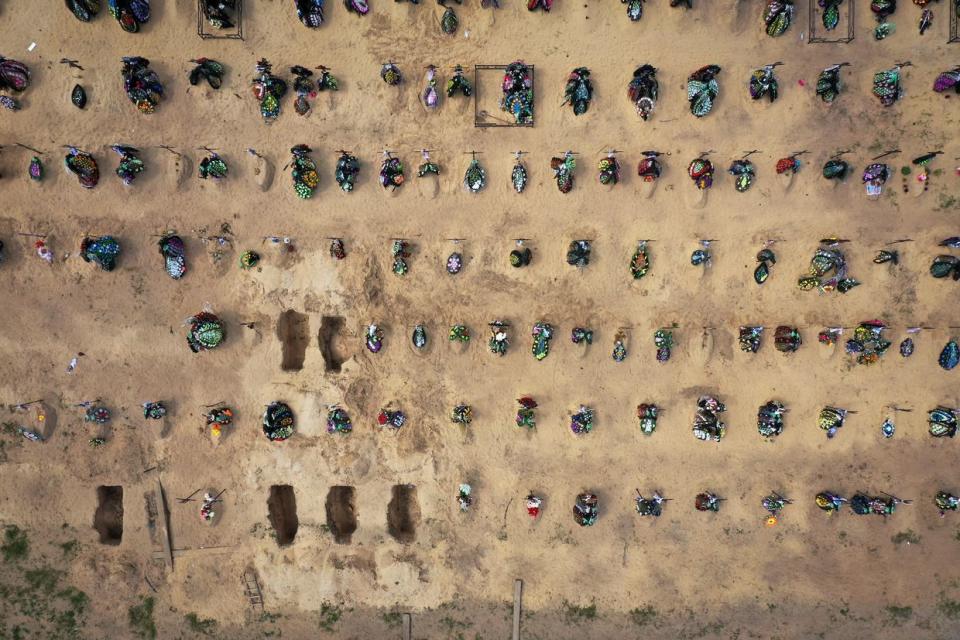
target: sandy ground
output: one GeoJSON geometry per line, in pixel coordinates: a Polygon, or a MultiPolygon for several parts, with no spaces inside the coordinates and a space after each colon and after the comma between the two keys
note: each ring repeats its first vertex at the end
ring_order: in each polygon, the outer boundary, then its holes
{"type": "MultiPolygon", "coordinates": [[[[153,0],[154,17],[139,35],[124,34],[108,14],[81,25],[58,3],[30,13],[24,0],[0,4],[0,53],[30,64],[34,79],[21,111],[0,116],[4,316],[0,340],[0,395],[6,404],[43,398],[50,417],[44,446],[3,436],[0,522],[27,529],[37,549],[75,539],[80,545],[65,577],[93,599],[82,637],[128,637],[126,610],[142,596],[154,596],[159,637],[191,637],[182,619],[189,612],[217,620],[222,637],[401,637],[389,612],[414,611],[416,638],[506,638],[514,578],[525,579],[524,637],[956,638],[959,585],[957,516],[939,518],[931,498],[940,487],[958,492],[954,444],[926,434],[926,410],[959,403],[955,375],[937,368],[936,356],[959,322],[956,283],[931,279],[926,270],[941,238],[956,234],[955,103],[930,91],[935,74],[956,64],[944,3],[926,36],[916,35],[917,7],[902,1],[895,36],[875,43],[866,9],[860,5],[854,43],[807,45],[807,1],[785,37],[770,39],[760,29],[761,2],[700,1],[690,12],[653,0],[640,24],[628,23],[622,4],[557,1],[553,13],[533,16],[515,1],[494,12],[464,5],[456,37],[439,34],[439,8],[373,0],[371,15],[359,19],[331,2],[326,26],[313,33],[298,23],[290,1],[247,1],[244,42],[198,39],[194,1],[153,0]],[[423,67],[507,63],[519,57],[536,66],[536,127],[474,129],[472,101],[445,99],[437,113],[426,114],[417,101],[423,67]],[[261,55],[283,75],[291,64],[331,66],[343,89],[318,98],[308,118],[295,115],[289,95],[276,124],[264,126],[248,87],[261,55]],[[869,369],[816,344],[819,328],[884,319],[896,346],[908,326],[928,325],[907,361],[893,350],[869,369]],[[795,286],[822,236],[843,236],[852,274],[864,284],[845,295],[802,292],[795,286]],[[811,500],[822,489],[885,491],[916,500],[890,518],[824,517],[811,500]],[[229,553],[185,555],[170,572],[150,557],[159,546],[144,505],[158,475],[167,491],[174,547],[231,546],[229,553]],[[121,92],[122,55],[146,55],[167,86],[168,97],[153,116],[139,115],[121,92]],[[227,321],[228,340],[213,353],[190,354],[181,322],[207,302],[227,321]],[[711,116],[697,121],[686,111],[686,74],[707,63],[722,65],[720,98],[711,116]],[[420,515],[415,541],[404,545],[388,535],[387,510],[392,485],[415,484],[420,515]],[[715,392],[728,404],[728,435],[720,445],[699,442],[689,433],[697,395],[715,392]],[[269,487],[294,486],[300,526],[293,545],[278,548],[266,518],[269,487]],[[123,537],[119,546],[101,545],[92,524],[99,485],[123,485],[123,537]],[[646,61],[660,68],[661,100],[652,121],[641,123],[624,94],[633,69],[646,61]],[[325,500],[331,486],[354,486],[358,528],[348,544],[336,544],[328,528],[325,500]],[[312,145],[322,180],[313,200],[298,201],[283,170],[296,143],[312,145]],[[76,257],[80,239],[85,234],[112,233],[124,243],[119,269],[106,274],[76,257]],[[559,106],[566,73],[580,65],[592,68],[597,99],[581,118],[559,106]],[[164,229],[176,229],[187,241],[190,273],[179,283],[165,276],[155,242],[164,229]],[[872,73],[908,58],[904,99],[886,110],[869,94],[872,73]],[[270,444],[258,428],[265,403],[288,401],[299,417],[294,439],[270,444]],[[278,319],[286,309],[304,314],[295,333],[307,346],[302,371],[282,371],[278,319]],[[99,397],[115,412],[107,447],[92,451],[77,402],[99,397]],[[88,193],[60,168],[66,143],[95,152],[102,184],[88,193]],[[898,169],[916,155],[944,147],[927,194],[903,193],[898,169]],[[871,157],[892,147],[895,172],[879,202],[866,199],[858,174],[871,157]],[[753,67],[780,60],[781,100],[751,103],[745,85],[753,67]],[[149,168],[127,189],[113,176],[112,142],[138,146],[149,168]],[[770,444],[756,433],[756,408],[771,398],[788,404],[787,430],[770,444]],[[380,153],[386,147],[408,163],[408,184],[391,197],[375,181],[380,153]],[[204,55],[229,65],[222,91],[188,85],[189,59],[204,55]],[[684,172],[689,159],[710,148],[719,172],[704,205],[684,172]],[[812,92],[819,69],[846,60],[846,93],[829,107],[812,92]],[[669,152],[658,190],[647,199],[634,170],[644,148],[669,152]],[[203,429],[203,406],[220,401],[233,406],[238,418],[216,449],[203,429]],[[758,181],[750,193],[737,194],[723,168],[748,149],[757,149],[758,181]],[[198,488],[227,489],[216,525],[201,525],[195,504],[174,501],[198,488]],[[343,195],[331,177],[339,148],[352,150],[364,163],[355,193],[343,195]],[[567,149],[579,152],[575,189],[562,196],[550,178],[549,157],[567,149]],[[603,512],[597,526],[581,530],[569,515],[573,496],[584,489],[599,493],[603,512]],[[231,169],[222,185],[193,176],[202,144],[221,150],[231,169]],[[331,346],[345,361],[340,373],[325,372],[318,336],[323,316],[345,319],[331,346]],[[850,149],[855,176],[834,188],[818,176],[822,161],[839,149],[850,149]],[[825,403],[857,410],[836,440],[826,440],[814,420],[825,403]],[[611,190],[597,184],[596,162],[611,146],[622,150],[624,181],[611,190]],[[486,323],[498,318],[512,322],[513,348],[502,360],[486,352],[486,323]],[[269,616],[251,618],[240,578],[246,566],[258,571],[269,616]],[[540,319],[558,329],[551,356],[540,363],[530,356],[530,326],[540,319]],[[637,488],[672,498],[659,521],[638,518],[631,502],[637,488]],[[760,498],[773,489],[795,499],[776,528],[764,528],[760,498]],[[778,323],[801,326],[806,344],[790,357],[773,350],[772,331],[778,323]],[[512,426],[516,398],[524,393],[540,402],[537,431],[524,433],[512,426]],[[346,438],[325,434],[325,405],[336,402],[351,412],[356,430],[346,438]],[[407,237],[417,248],[405,279],[390,274],[390,238],[407,237]],[[779,261],[762,289],[751,280],[755,253],[773,237],[779,261]],[[764,347],[753,357],[737,349],[736,328],[754,322],[769,327],[764,347]],[[477,196],[460,186],[472,150],[480,151],[490,185],[477,196]],[[678,347],[667,365],[654,361],[653,330],[676,322],[678,347]],[[582,402],[597,410],[596,431],[577,439],[567,429],[568,414],[582,402]],[[508,188],[512,150],[524,149],[532,183],[522,196],[508,188]],[[633,283],[626,266],[639,239],[651,239],[653,269],[633,283]],[[406,411],[410,423],[395,435],[377,430],[374,416],[387,402],[406,411]],[[663,408],[658,432],[647,439],[638,432],[634,407],[650,400],[663,408]],[[582,272],[563,263],[568,241],[591,238],[594,258],[582,272]],[[791,185],[773,174],[776,159],[804,148],[806,165],[791,185]],[[233,231],[233,250],[216,262],[201,239],[227,223],[233,231]],[[12,146],[15,141],[43,150],[49,176],[38,186],[25,176],[31,152],[12,146]],[[417,181],[412,174],[424,146],[444,168],[440,182],[417,181]],[[506,257],[517,237],[529,238],[536,258],[526,270],[510,269],[506,257]],[[701,272],[687,263],[698,238],[715,238],[713,268],[701,272]],[[265,193],[256,183],[248,147],[259,149],[277,173],[265,193]],[[18,232],[45,233],[59,259],[47,267],[18,232]],[[375,320],[386,329],[386,348],[375,357],[362,348],[363,328],[375,320]],[[692,496],[708,488],[727,498],[719,514],[696,513],[692,496]],[[870,263],[878,247],[905,237],[898,268],[870,263]],[[444,340],[449,325],[465,322],[477,337],[462,353],[444,340]],[[456,278],[443,271],[452,238],[461,238],[467,266],[456,278]],[[139,403],[161,399],[171,408],[164,426],[142,420],[139,403]],[[399,63],[409,80],[398,90],[379,81],[380,62],[399,63]],[[408,338],[415,323],[424,321],[433,339],[428,354],[415,355],[408,338]],[[596,343],[585,352],[569,343],[568,330],[582,323],[596,329],[596,343]],[[460,401],[473,405],[475,422],[467,429],[449,424],[448,410],[460,401]],[[894,440],[880,439],[879,424],[891,403],[902,407],[894,440]],[[476,505],[466,516],[456,509],[456,485],[466,480],[474,486],[476,505]],[[630,355],[619,365],[609,355],[617,327],[628,328],[630,355]],[[543,516],[531,523],[522,500],[531,488],[546,498],[543,516]],[[262,269],[244,273],[235,265],[246,247],[263,251],[262,269]],[[287,256],[260,241],[270,234],[294,236],[298,251],[287,256]],[[163,143],[188,156],[190,174],[180,183],[163,143]],[[349,257],[337,263],[327,255],[327,236],[344,237],[349,257]],[[67,99],[76,81],[86,86],[91,104],[81,113],[67,99]],[[63,56],[80,60],[83,73],[56,63],[63,56]],[[86,354],[72,375],[65,365],[80,350],[86,354]],[[596,604],[596,619],[571,608],[596,604]],[[713,350],[698,347],[709,326],[713,350]],[[920,544],[895,543],[908,531],[920,544]]],[[[1,604],[10,627],[18,614],[1,604]]],[[[479,89],[489,99],[497,77],[479,89]]]]}

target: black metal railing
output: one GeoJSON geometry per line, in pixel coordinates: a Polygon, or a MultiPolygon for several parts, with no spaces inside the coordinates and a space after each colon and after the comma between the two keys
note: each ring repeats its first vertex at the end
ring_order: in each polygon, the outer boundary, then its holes
{"type": "Polygon", "coordinates": [[[234,27],[231,29],[210,31],[211,26],[207,18],[206,12],[204,8],[204,0],[197,0],[197,31],[199,36],[203,39],[236,39],[243,40],[243,0],[236,0],[236,6],[234,14],[234,27]]]}
{"type": "MultiPolygon", "coordinates": [[[[507,69],[507,65],[475,65],[474,80],[474,125],[481,128],[490,127],[534,127],[535,113],[530,122],[521,123],[513,122],[497,114],[493,114],[486,110],[481,108],[480,96],[481,86],[480,77],[482,71],[498,70],[502,72],[507,69]]],[[[527,65],[534,90],[534,105],[535,103],[535,74],[534,65],[527,65]]],[[[504,116],[508,115],[504,111],[504,116]]]]}
{"type": "Polygon", "coordinates": [[[856,0],[847,0],[840,6],[840,23],[846,25],[846,36],[830,37],[836,32],[826,32],[822,24],[821,11],[817,0],[808,0],[809,13],[808,40],[809,44],[820,43],[848,43],[854,40],[855,34],[855,8],[856,0]]]}

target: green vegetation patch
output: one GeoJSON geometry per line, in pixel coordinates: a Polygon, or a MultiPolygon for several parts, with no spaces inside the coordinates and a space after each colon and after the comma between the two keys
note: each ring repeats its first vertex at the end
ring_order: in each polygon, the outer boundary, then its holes
{"type": "Polygon", "coordinates": [[[647,605],[643,607],[635,608],[630,611],[630,618],[634,624],[641,627],[646,626],[655,622],[658,614],[657,610],[651,605],[647,605]]]}
{"type": "Polygon", "coordinates": [[[321,629],[329,633],[334,631],[335,627],[342,617],[342,608],[325,600],[321,605],[318,624],[321,629]]]}
{"type": "Polygon", "coordinates": [[[565,618],[569,621],[577,623],[585,621],[590,621],[596,619],[597,615],[597,608],[595,603],[585,606],[580,606],[564,601],[564,606],[565,618]]]}
{"type": "Polygon", "coordinates": [[[3,556],[5,562],[15,562],[26,559],[29,554],[29,540],[27,534],[15,525],[7,525],[4,530],[3,543],[0,547],[0,552],[3,556]]]}
{"type": "Polygon", "coordinates": [[[154,640],[157,636],[157,631],[153,616],[155,601],[151,596],[146,598],[141,598],[141,603],[137,605],[131,606],[128,610],[128,622],[131,629],[138,637],[148,640],[154,640]]]}

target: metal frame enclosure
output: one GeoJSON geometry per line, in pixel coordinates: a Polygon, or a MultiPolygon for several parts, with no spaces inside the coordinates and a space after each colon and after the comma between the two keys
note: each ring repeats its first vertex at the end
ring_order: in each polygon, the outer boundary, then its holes
{"type": "Polygon", "coordinates": [[[960,35],[958,35],[958,26],[960,26],[960,15],[958,15],[958,3],[954,0],[949,0],[949,19],[950,23],[949,28],[949,37],[947,43],[955,43],[960,42],[960,35]]]}
{"type": "Polygon", "coordinates": [[[821,43],[849,43],[854,40],[855,34],[855,8],[856,0],[845,0],[847,32],[846,36],[832,39],[822,35],[818,35],[817,28],[819,24],[822,29],[818,8],[818,4],[817,0],[808,0],[809,16],[808,32],[810,36],[808,40],[808,44],[821,43]]]}
{"type": "Polygon", "coordinates": [[[237,4],[235,16],[236,27],[234,31],[210,32],[206,30],[209,25],[204,12],[203,4],[204,0],[197,0],[197,32],[200,38],[205,39],[236,39],[243,40],[243,0],[237,0],[237,4]]]}
{"type": "MultiPolygon", "coordinates": [[[[474,78],[474,126],[479,128],[498,127],[534,127],[536,116],[534,112],[533,122],[525,123],[498,122],[496,117],[491,115],[483,116],[481,110],[479,112],[480,72],[487,70],[496,70],[505,71],[508,65],[475,65],[474,78]]],[[[534,97],[534,102],[536,98],[535,67],[532,65],[527,65],[533,85],[534,97]]]]}

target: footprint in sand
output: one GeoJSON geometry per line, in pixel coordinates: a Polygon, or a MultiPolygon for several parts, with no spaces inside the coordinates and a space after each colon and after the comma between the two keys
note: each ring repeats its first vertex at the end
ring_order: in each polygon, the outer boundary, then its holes
{"type": "Polygon", "coordinates": [[[714,349],[715,342],[714,337],[714,329],[706,326],[701,333],[698,342],[693,345],[692,354],[692,358],[695,363],[700,366],[705,366],[711,359],[714,349]]]}
{"type": "Polygon", "coordinates": [[[275,168],[272,162],[254,149],[248,149],[247,160],[254,182],[261,191],[266,191],[271,187],[275,172],[275,168]]]}
{"type": "Polygon", "coordinates": [[[708,190],[694,187],[686,192],[685,198],[688,208],[695,209],[702,209],[706,207],[708,198],[708,190]]]}
{"type": "Polygon", "coordinates": [[[406,110],[408,89],[406,80],[399,85],[392,87],[386,87],[389,91],[388,95],[384,98],[383,102],[387,107],[391,115],[399,115],[402,111],[406,110]]]}
{"type": "Polygon", "coordinates": [[[168,148],[169,154],[168,160],[169,164],[169,169],[166,173],[172,189],[176,191],[181,190],[192,174],[192,162],[189,157],[172,149],[168,148]]]}
{"type": "Polygon", "coordinates": [[[777,175],[777,181],[781,187],[783,193],[786,194],[792,190],[796,180],[796,172],[791,171],[790,171],[777,175]]]}
{"type": "Polygon", "coordinates": [[[439,193],[440,187],[439,176],[431,173],[424,176],[416,178],[417,190],[420,196],[431,199],[435,198],[439,193]]]}
{"type": "Polygon", "coordinates": [[[751,15],[752,11],[751,3],[747,0],[735,0],[733,11],[726,12],[729,18],[728,30],[732,33],[738,33],[742,32],[750,25],[756,24],[752,19],[751,15]]]}
{"type": "Polygon", "coordinates": [[[639,194],[642,199],[648,199],[652,198],[657,188],[659,180],[652,180],[648,181],[644,180],[640,182],[639,194]]]}

